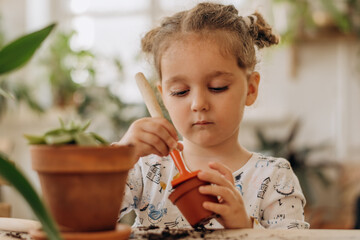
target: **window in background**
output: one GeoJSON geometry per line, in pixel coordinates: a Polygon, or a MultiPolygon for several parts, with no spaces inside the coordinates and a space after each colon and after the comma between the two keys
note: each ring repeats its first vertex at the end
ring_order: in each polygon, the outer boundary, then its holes
{"type": "Polygon", "coordinates": [[[138,57],[140,50],[140,41],[141,37],[152,25],[152,14],[156,11],[149,0],[126,1],[108,0],[101,1],[93,0],[70,0],[69,5],[72,27],[78,34],[72,39],[71,46],[77,50],[84,49],[92,51],[103,59],[98,62],[98,84],[103,85],[107,85],[119,81],[119,76],[111,73],[114,71],[110,64],[105,64],[111,59],[119,59],[123,66],[123,81],[118,84],[112,84],[114,93],[120,95],[125,102],[138,102],[142,100],[136,88],[133,77],[136,72],[142,70],[142,64],[138,57]]]}
{"type": "MultiPolygon", "coordinates": [[[[150,68],[145,62],[141,62],[138,57],[140,52],[140,41],[142,36],[153,26],[159,23],[162,17],[178,11],[187,9],[194,6],[201,1],[186,0],[182,1],[150,0],[124,1],[111,0],[69,0],[69,8],[73,29],[77,31],[78,35],[73,38],[72,45],[75,49],[90,49],[103,56],[111,58],[115,57],[120,59],[124,68],[124,81],[113,91],[122,96],[123,100],[129,102],[138,102],[142,100],[133,80],[134,74],[139,71],[151,74],[150,68]]],[[[106,68],[106,64],[100,64],[102,69],[99,74],[106,73],[104,76],[99,78],[100,84],[105,84],[116,81],[106,68]]],[[[246,0],[227,0],[221,2],[225,4],[234,4],[237,8],[241,8],[246,2],[246,0]]]]}

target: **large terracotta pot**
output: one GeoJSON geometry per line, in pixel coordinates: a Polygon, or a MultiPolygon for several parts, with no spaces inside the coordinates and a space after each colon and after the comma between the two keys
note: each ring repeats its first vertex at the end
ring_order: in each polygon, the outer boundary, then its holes
{"type": "Polygon", "coordinates": [[[203,202],[207,201],[211,202],[218,203],[217,197],[210,195],[201,194],[198,188],[202,185],[207,185],[211,183],[201,181],[196,175],[175,187],[174,191],[169,195],[169,198],[172,202],[181,212],[190,224],[194,228],[203,226],[208,223],[210,219],[217,215],[212,212],[207,210],[202,206],[203,202]]]}
{"type": "Polygon", "coordinates": [[[116,226],[118,214],[121,206],[128,170],[132,168],[136,161],[133,156],[133,148],[128,146],[84,147],[67,145],[57,147],[41,145],[35,145],[31,147],[32,166],[34,170],[38,172],[44,199],[62,232],[85,232],[114,230],[116,226]]]}

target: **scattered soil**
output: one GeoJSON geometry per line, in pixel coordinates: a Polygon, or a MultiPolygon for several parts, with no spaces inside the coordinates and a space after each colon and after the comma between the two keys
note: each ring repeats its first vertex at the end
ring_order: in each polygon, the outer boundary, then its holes
{"type": "Polygon", "coordinates": [[[18,232],[10,232],[6,233],[6,236],[19,239],[24,240],[26,240],[26,238],[22,236],[22,233],[18,232]]]}
{"type": "Polygon", "coordinates": [[[215,230],[209,230],[204,227],[205,226],[198,227],[195,229],[175,229],[166,227],[160,229],[159,227],[155,226],[150,226],[148,227],[140,227],[138,228],[131,234],[130,239],[140,239],[161,240],[159,239],[168,240],[178,239],[197,238],[205,238],[207,234],[212,232],[215,230]]]}

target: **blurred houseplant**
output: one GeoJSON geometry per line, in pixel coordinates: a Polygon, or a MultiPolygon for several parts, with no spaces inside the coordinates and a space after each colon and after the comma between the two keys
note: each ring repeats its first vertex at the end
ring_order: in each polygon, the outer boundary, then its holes
{"type": "Polygon", "coordinates": [[[322,164],[316,165],[312,164],[311,166],[308,162],[309,157],[313,152],[323,150],[326,146],[325,144],[309,147],[311,146],[297,147],[293,144],[295,140],[300,127],[300,122],[296,121],[292,127],[288,135],[283,139],[271,139],[267,137],[263,129],[259,128],[256,129],[256,134],[258,141],[258,151],[270,156],[286,158],[289,161],[291,166],[298,178],[304,192],[304,194],[309,204],[311,205],[315,203],[315,199],[313,190],[312,190],[309,178],[310,176],[314,176],[318,178],[324,187],[329,187],[332,182],[330,180],[324,173],[322,164]]]}
{"type": "Polygon", "coordinates": [[[305,39],[314,39],[318,37],[335,37],[341,35],[354,35],[360,37],[360,1],[356,0],[346,0],[342,1],[332,0],[317,0],[313,1],[309,0],[274,0],[274,7],[284,7],[288,10],[287,17],[288,24],[281,34],[282,36],[282,42],[291,43],[304,40],[305,39]]]}
{"type": "MultiPolygon", "coordinates": [[[[39,101],[39,96],[34,96],[33,92],[34,83],[27,84],[22,81],[3,81],[4,87],[11,90],[15,98],[20,102],[24,102],[32,110],[39,113],[44,113],[53,108],[64,109],[72,109],[82,119],[95,119],[100,116],[104,117],[110,124],[111,131],[114,135],[109,138],[116,141],[125,131],[134,120],[146,114],[146,107],[142,104],[128,103],[122,100],[115,91],[120,84],[123,78],[123,67],[119,59],[102,59],[89,50],[73,50],[71,47],[71,41],[76,32],[72,31],[67,33],[58,31],[49,39],[50,45],[50,51],[43,55],[41,61],[42,64],[38,67],[46,73],[37,77],[42,89],[45,93],[40,96],[51,96],[47,100],[45,104],[39,101]],[[113,71],[116,79],[109,83],[102,84],[103,80],[98,71],[99,65],[111,66],[110,71],[113,71]]],[[[6,104],[3,100],[2,109],[5,109],[6,104]]]]}
{"type": "Polygon", "coordinates": [[[106,60],[101,59],[89,50],[73,50],[71,47],[71,39],[76,34],[75,30],[68,33],[59,32],[55,35],[51,47],[50,54],[44,59],[49,73],[49,81],[51,89],[53,106],[63,108],[70,107],[74,107],[78,115],[83,119],[94,118],[98,115],[103,115],[112,123],[113,132],[117,134],[113,137],[117,140],[122,133],[128,128],[132,121],[145,114],[146,110],[143,104],[134,104],[124,102],[114,91],[117,84],[121,84],[123,77],[123,67],[121,61],[116,58],[111,60],[107,60],[106,65],[111,65],[116,71],[116,81],[106,84],[100,84],[101,80],[96,66],[101,65],[100,62],[106,60]]]}
{"type": "MultiPolygon", "coordinates": [[[[54,221],[40,198],[30,183],[21,171],[16,168],[12,162],[11,163],[5,154],[0,152],[0,175],[6,179],[24,198],[28,203],[41,223],[44,230],[50,238],[56,240],[61,238],[54,222],[54,221]]],[[[0,49],[0,76],[7,74],[12,71],[19,68],[27,63],[41,44],[48,36],[55,26],[55,24],[52,24],[47,27],[19,38],[0,49]]],[[[8,98],[9,93],[0,88],[2,98],[8,98]]]]}
{"type": "Polygon", "coordinates": [[[297,75],[299,64],[299,46],[305,43],[316,41],[334,40],[339,39],[351,41],[359,41],[360,37],[360,0],[343,0],[341,1],[335,0],[275,0],[273,6],[275,22],[277,17],[278,26],[278,30],[281,36],[282,43],[291,45],[291,61],[290,72],[293,77],[297,75]]]}

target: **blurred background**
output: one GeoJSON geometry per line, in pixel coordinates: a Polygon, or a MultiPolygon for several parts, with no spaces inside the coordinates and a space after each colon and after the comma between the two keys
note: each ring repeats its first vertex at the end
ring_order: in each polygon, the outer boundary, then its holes
{"type": "MultiPolygon", "coordinates": [[[[358,204],[360,193],[360,80],[360,0],[229,0],[216,2],[235,5],[242,15],[249,15],[256,10],[261,12],[281,37],[281,45],[261,51],[257,68],[261,75],[259,98],[254,106],[247,108],[241,128],[240,142],[248,149],[288,159],[299,179],[307,199],[306,218],[313,228],[354,228],[359,215],[358,204]]],[[[23,35],[37,30],[55,22],[57,26],[26,67],[0,77],[0,151],[6,154],[19,166],[40,192],[40,187],[36,174],[31,170],[29,148],[22,134],[39,134],[58,125],[58,117],[66,121],[74,119],[83,120],[92,119],[90,129],[102,135],[110,142],[119,140],[133,120],[148,115],[134,80],[134,75],[141,70],[151,81],[156,82],[154,71],[140,52],[140,39],[151,28],[159,23],[162,17],[191,7],[202,1],[178,0],[139,0],[129,1],[107,0],[0,0],[0,47],[23,35]]],[[[0,179],[0,215],[21,218],[35,218],[21,197],[0,179]]]]}

